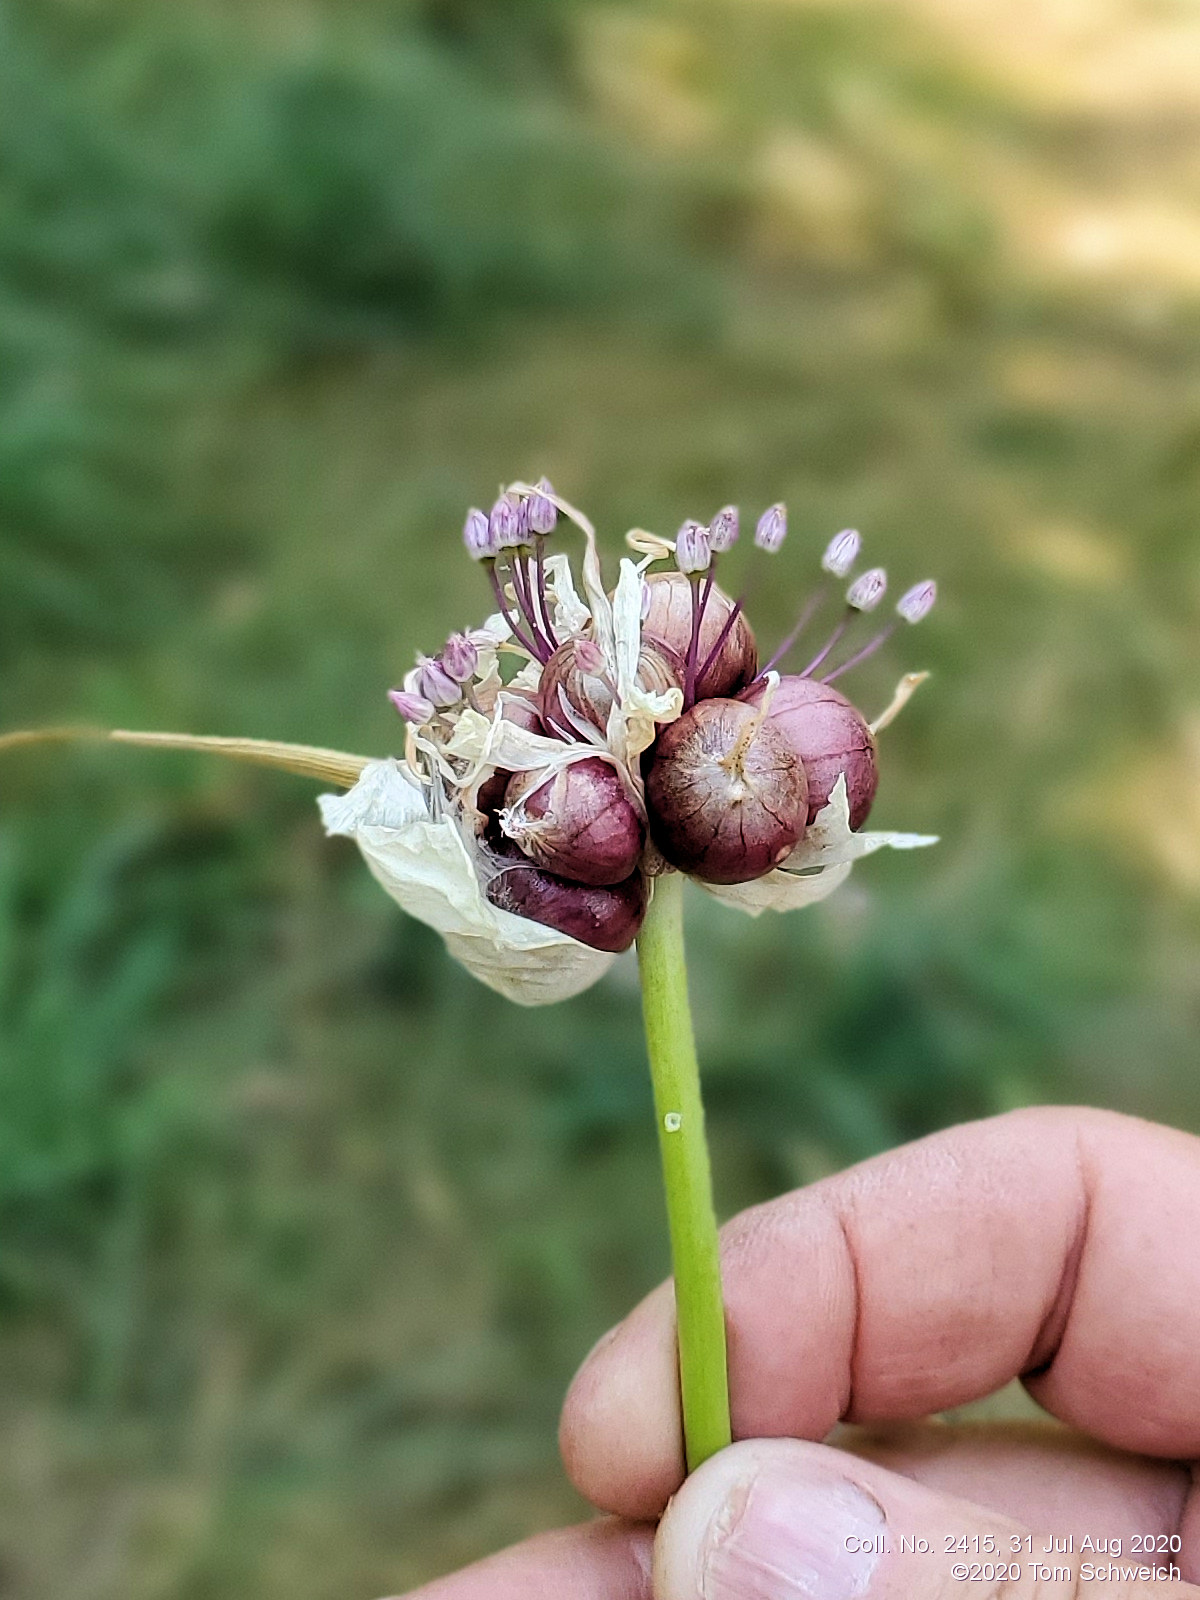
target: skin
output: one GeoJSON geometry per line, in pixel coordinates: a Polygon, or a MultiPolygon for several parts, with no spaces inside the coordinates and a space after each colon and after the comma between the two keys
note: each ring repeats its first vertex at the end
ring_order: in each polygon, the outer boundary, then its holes
{"type": "MultiPolygon", "coordinates": [[[[807,1482],[850,1475],[898,1529],[976,1530],[1180,1534],[1182,1582],[1101,1585],[1108,1596],[1200,1595],[1200,1506],[1192,1466],[1200,1456],[1200,1139],[1134,1119],[1091,1110],[1035,1109],[948,1130],[736,1217],[721,1235],[729,1324],[733,1421],[736,1443],[683,1484],[670,1285],[660,1286],[592,1351],[568,1393],[560,1432],[564,1459],[574,1483],[611,1518],[535,1540],[415,1592],[410,1600],[540,1600],[693,1600],[701,1591],[696,1563],[711,1546],[713,1493],[783,1461],[807,1482]],[[1016,1376],[1058,1423],[955,1427],[923,1418],[988,1394],[1016,1376]],[[651,1574],[651,1527],[674,1495],[658,1533],[651,1574]]],[[[870,1596],[915,1595],[912,1576],[889,1554],[873,1581],[870,1596]]],[[[1030,1587],[1003,1591],[1014,1598],[1067,1591],[1030,1587]]],[[[946,1595],[985,1592],[960,1585],[946,1595]]]]}

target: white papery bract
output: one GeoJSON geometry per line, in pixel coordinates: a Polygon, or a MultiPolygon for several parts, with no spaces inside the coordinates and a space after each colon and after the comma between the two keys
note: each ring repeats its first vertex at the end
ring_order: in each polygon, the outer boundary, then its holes
{"type": "Polygon", "coordinates": [[[356,785],[344,795],[321,795],[319,803],[327,834],[353,838],[377,881],[406,912],[441,933],[451,954],[484,983],[518,1004],[539,1005],[566,999],[593,985],[616,959],[554,930],[494,907],[484,895],[479,862],[457,822],[446,816],[435,820],[430,814],[426,793],[404,761],[388,760],[369,763],[356,785]]]}
{"type": "Polygon", "coordinates": [[[838,779],[825,807],[817,814],[799,845],[783,865],[754,880],[733,886],[702,883],[701,887],[718,899],[754,917],[765,911],[789,911],[819,902],[829,896],[848,878],[854,862],[883,848],[909,850],[927,847],[938,842],[937,836],[885,831],[851,831],[846,781],[844,775],[838,779]]]}

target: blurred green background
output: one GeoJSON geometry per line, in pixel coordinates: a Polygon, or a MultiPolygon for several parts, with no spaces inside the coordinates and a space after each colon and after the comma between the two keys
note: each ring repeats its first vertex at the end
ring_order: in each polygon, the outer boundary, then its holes
{"type": "MultiPolygon", "coordinates": [[[[385,753],[401,736],[384,696],[414,655],[487,611],[481,577],[459,553],[462,512],[509,478],[543,472],[598,521],[614,559],[623,529],[787,499],[792,536],[750,602],[763,641],[785,630],[832,531],[855,524],[898,584],[936,573],[945,603],[856,680],[870,710],[907,667],[935,674],[887,739],[878,824],[941,832],[935,853],[873,860],[825,907],[755,924],[696,898],[689,930],[722,1214],[941,1125],[1037,1100],[1085,1100],[1200,1128],[1200,546],[1200,24],[1191,5],[1120,0],[1076,14],[1034,3],[579,0],[202,0],[0,4],[0,729],[61,720],[277,737],[385,753]]],[[[23,1600],[330,1600],[389,1593],[580,1510],[555,1461],[554,1426],[562,1389],[588,1344],[666,1271],[665,1236],[632,966],[571,1005],[527,1014],[477,987],[379,893],[350,847],[322,840],[309,783],[178,756],[88,748],[6,756],[0,783],[0,1591],[23,1600]]]]}

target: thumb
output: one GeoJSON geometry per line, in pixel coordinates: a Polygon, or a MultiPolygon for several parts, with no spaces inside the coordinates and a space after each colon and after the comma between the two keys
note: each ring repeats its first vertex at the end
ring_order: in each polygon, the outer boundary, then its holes
{"type": "Polygon", "coordinates": [[[1107,1600],[1200,1599],[1200,1589],[1179,1581],[1179,1556],[1126,1556],[1089,1549],[1046,1555],[1047,1534],[1031,1534],[1017,1524],[966,1501],[954,1499],[830,1447],[786,1440],[758,1440],[732,1445],[690,1476],[668,1507],[656,1538],[654,1565],[654,1600],[967,1600],[1070,1600],[1094,1592],[1107,1600]]]}

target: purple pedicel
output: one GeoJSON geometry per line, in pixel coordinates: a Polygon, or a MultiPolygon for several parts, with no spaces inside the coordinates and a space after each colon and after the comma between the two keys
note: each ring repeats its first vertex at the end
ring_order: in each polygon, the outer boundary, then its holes
{"type": "MultiPolygon", "coordinates": [[[[757,670],[757,649],[753,631],[739,610],[722,641],[721,636],[736,609],[734,600],[717,585],[710,585],[699,629],[696,656],[699,669],[694,691],[696,699],[732,694],[752,680],[757,670]],[[709,665],[704,664],[721,641],[709,665]]],[[[665,649],[683,664],[686,660],[692,637],[693,585],[683,573],[669,572],[647,574],[642,631],[643,641],[665,649]]]]}

